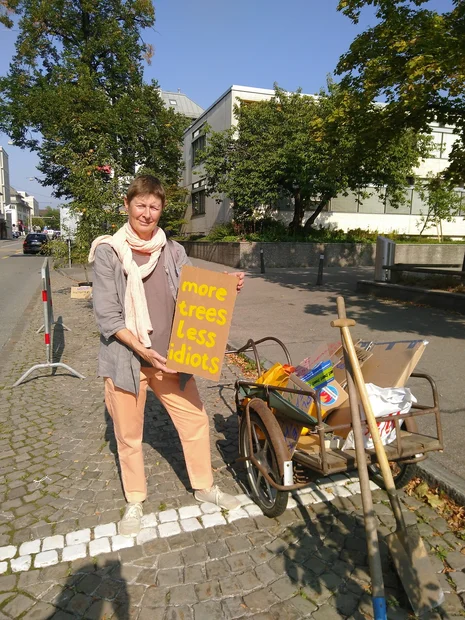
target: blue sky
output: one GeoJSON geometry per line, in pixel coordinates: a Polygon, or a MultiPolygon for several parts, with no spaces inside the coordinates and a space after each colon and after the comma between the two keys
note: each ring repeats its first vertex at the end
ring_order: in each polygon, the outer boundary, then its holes
{"type": "MultiPolygon", "coordinates": [[[[146,80],[156,79],[163,90],[180,90],[205,109],[233,84],[272,89],[274,81],[291,92],[300,86],[305,93],[315,93],[325,84],[326,76],[333,71],[341,54],[345,52],[356,35],[367,27],[375,23],[374,11],[370,8],[363,11],[360,23],[356,26],[336,10],[337,0],[233,0],[155,0],[156,22],[154,28],[145,32],[144,40],[153,45],[155,50],[151,65],[145,68],[146,80]]],[[[51,188],[46,188],[29,179],[37,175],[37,156],[7,144],[9,138],[0,132],[0,145],[5,148],[9,156],[11,185],[36,196],[42,208],[49,204],[56,206],[60,203],[51,197],[51,188]]],[[[0,24],[0,74],[5,74],[13,54],[17,31],[7,31],[0,24]]],[[[428,7],[442,12],[451,6],[451,0],[430,0],[428,7]]]]}

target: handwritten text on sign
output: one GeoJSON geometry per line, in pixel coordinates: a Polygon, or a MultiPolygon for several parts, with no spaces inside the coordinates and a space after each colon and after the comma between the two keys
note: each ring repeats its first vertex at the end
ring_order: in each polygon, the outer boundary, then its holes
{"type": "Polygon", "coordinates": [[[219,378],[226,348],[236,295],[237,278],[233,276],[185,265],[182,270],[174,320],[169,345],[167,366],[171,369],[192,374],[213,380],[219,378]]]}

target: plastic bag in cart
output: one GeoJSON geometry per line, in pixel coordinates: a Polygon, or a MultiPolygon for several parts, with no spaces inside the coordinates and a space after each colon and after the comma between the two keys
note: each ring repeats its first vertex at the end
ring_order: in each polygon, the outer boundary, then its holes
{"type": "MultiPolygon", "coordinates": [[[[409,389],[405,387],[393,388],[382,388],[367,382],[366,387],[371,406],[375,417],[380,417],[395,414],[404,414],[409,412],[413,403],[418,402],[409,389]]],[[[396,431],[394,419],[377,423],[382,443],[385,445],[392,443],[396,438],[396,431]]],[[[369,449],[373,449],[374,445],[368,427],[364,427],[364,440],[365,448],[369,449]]],[[[355,449],[353,431],[350,431],[343,446],[342,450],[355,449]]],[[[366,420],[364,410],[360,403],[360,410],[362,422],[366,420]]]]}

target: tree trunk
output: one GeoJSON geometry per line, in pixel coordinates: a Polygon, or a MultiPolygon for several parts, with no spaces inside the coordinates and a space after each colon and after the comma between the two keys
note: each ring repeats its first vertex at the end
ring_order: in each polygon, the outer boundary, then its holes
{"type": "Polygon", "coordinates": [[[313,227],[313,224],[324,208],[329,201],[330,197],[324,196],[311,216],[307,220],[304,227],[304,232],[309,233],[313,227]]]}
{"type": "Polygon", "coordinates": [[[290,226],[291,229],[294,233],[301,229],[304,215],[304,208],[303,203],[301,198],[301,194],[299,189],[294,190],[294,215],[293,220],[290,226]]]}

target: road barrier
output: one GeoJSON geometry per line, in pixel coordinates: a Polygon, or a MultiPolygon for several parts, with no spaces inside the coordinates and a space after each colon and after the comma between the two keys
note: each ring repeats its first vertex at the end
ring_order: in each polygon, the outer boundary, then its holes
{"type": "MultiPolygon", "coordinates": [[[[44,328],[44,339],[46,350],[46,362],[42,364],[37,364],[33,366],[14,383],[13,388],[22,383],[34,370],[41,368],[64,368],[74,375],[79,378],[84,379],[85,377],[67,365],[61,362],[53,362],[51,351],[51,330],[53,325],[58,323],[54,321],[53,311],[52,296],[50,280],[50,274],[49,259],[45,258],[41,269],[42,289],[41,293],[44,312],[44,323],[37,331],[38,334],[44,328]]],[[[69,331],[69,328],[60,322],[61,326],[69,331]]]]}

